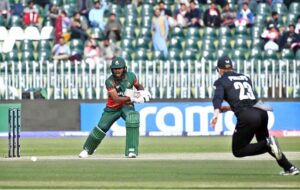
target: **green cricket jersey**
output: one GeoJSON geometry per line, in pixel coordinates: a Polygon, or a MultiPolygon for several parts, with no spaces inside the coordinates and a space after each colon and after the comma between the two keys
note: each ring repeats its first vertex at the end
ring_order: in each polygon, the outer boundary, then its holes
{"type": "MultiPolygon", "coordinates": [[[[132,89],[134,85],[136,85],[139,83],[134,73],[132,72],[126,72],[121,80],[116,80],[112,74],[105,82],[106,88],[108,92],[112,90],[112,89],[116,89],[118,96],[124,96],[125,90],[128,89],[132,89]]],[[[126,102],[120,102],[118,103],[113,101],[113,100],[109,95],[106,106],[110,108],[118,109],[119,108],[123,106],[126,102]]]]}

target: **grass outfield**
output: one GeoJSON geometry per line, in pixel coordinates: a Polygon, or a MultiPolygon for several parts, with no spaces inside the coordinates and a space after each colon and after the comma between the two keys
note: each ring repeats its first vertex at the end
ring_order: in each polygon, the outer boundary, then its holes
{"type": "MultiPolygon", "coordinates": [[[[88,159],[80,160],[76,158],[81,149],[85,138],[76,138],[22,139],[21,159],[0,158],[0,189],[126,189],[221,189],[300,189],[300,176],[279,176],[278,173],[281,169],[277,166],[276,161],[271,160],[267,155],[258,160],[244,159],[235,159],[230,153],[231,137],[148,137],[141,138],[140,157],[136,159],[129,159],[123,158],[124,146],[125,138],[106,138],[101,146],[93,157],[98,159],[88,159]],[[205,157],[205,153],[212,155],[216,154],[217,159],[210,159],[209,157],[201,159],[191,159],[181,155],[196,155],[199,153],[205,157]],[[35,162],[30,161],[29,156],[37,156],[38,160],[35,162]],[[147,159],[146,155],[156,155],[155,159],[147,159]],[[173,155],[172,159],[162,159],[166,155],[173,155]],[[111,157],[115,159],[104,159],[111,157]]],[[[282,148],[285,152],[300,152],[300,138],[278,138],[282,148]]],[[[2,138],[0,141],[0,147],[5,147],[0,150],[1,155],[6,154],[7,140],[2,138]]],[[[300,157],[294,157],[292,162],[300,167],[300,157]]]]}

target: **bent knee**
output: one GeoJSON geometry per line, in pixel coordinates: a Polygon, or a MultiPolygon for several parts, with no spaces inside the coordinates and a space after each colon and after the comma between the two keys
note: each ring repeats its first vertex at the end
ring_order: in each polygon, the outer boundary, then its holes
{"type": "Polygon", "coordinates": [[[233,150],[232,152],[235,157],[240,158],[246,156],[241,152],[243,151],[237,150],[233,150]]]}

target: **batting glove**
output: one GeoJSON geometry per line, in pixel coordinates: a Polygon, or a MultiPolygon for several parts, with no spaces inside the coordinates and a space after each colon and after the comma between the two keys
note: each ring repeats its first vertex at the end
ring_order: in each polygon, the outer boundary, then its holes
{"type": "Polygon", "coordinates": [[[141,97],[143,97],[146,102],[150,101],[151,95],[149,91],[145,90],[139,90],[138,93],[139,93],[141,97]]]}
{"type": "Polygon", "coordinates": [[[143,97],[141,96],[137,96],[139,97],[136,96],[134,97],[132,97],[130,98],[131,102],[141,104],[139,103],[144,103],[145,101],[143,97]]]}

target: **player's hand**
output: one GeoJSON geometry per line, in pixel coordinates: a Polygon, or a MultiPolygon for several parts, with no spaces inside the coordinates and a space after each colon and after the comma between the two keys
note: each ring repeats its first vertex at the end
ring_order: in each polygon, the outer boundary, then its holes
{"type": "Polygon", "coordinates": [[[150,101],[151,95],[149,91],[145,90],[140,90],[138,91],[137,91],[141,97],[143,97],[146,102],[150,101]]]}
{"type": "Polygon", "coordinates": [[[231,110],[231,107],[229,106],[223,106],[220,108],[220,112],[223,113],[231,110]]]}
{"type": "Polygon", "coordinates": [[[215,128],[218,118],[219,117],[215,116],[211,119],[210,124],[212,128],[215,128]]]}
{"type": "Polygon", "coordinates": [[[131,102],[141,104],[139,103],[144,103],[145,101],[143,97],[141,96],[134,96],[136,97],[132,97],[130,98],[131,102]]]}
{"type": "Polygon", "coordinates": [[[126,89],[124,93],[125,96],[132,98],[135,96],[135,93],[133,89],[126,89]]]}

